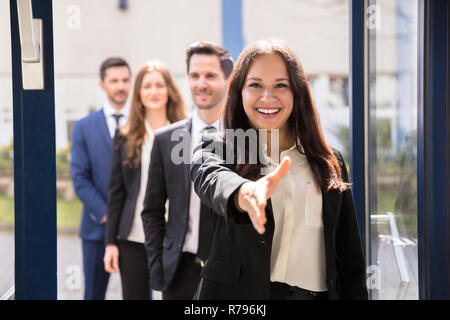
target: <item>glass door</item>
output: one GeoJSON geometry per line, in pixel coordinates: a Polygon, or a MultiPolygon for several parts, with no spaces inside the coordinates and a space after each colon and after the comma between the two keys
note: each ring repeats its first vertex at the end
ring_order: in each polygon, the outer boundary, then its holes
{"type": "Polygon", "coordinates": [[[418,0],[369,0],[367,4],[368,54],[368,169],[366,180],[368,179],[368,226],[367,230],[368,250],[368,285],[372,299],[391,300],[418,299],[418,253],[417,216],[418,212],[417,201],[417,162],[418,58],[418,0]]]}

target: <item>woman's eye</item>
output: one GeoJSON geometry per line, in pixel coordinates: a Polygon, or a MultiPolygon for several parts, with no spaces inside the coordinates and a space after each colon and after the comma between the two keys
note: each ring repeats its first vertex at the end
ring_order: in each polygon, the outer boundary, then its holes
{"type": "Polygon", "coordinates": [[[288,86],[289,85],[282,83],[277,84],[275,87],[278,88],[287,88],[288,86]]]}
{"type": "Polygon", "coordinates": [[[259,88],[262,86],[258,83],[251,83],[250,85],[249,83],[249,87],[254,88],[259,88]]]}

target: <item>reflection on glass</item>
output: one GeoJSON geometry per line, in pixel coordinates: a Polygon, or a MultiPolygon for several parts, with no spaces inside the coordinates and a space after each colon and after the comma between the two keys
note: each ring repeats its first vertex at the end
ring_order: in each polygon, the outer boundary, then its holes
{"type": "Polygon", "coordinates": [[[369,73],[369,212],[370,216],[369,231],[369,279],[368,283],[372,299],[418,299],[418,289],[417,272],[418,266],[417,233],[417,172],[416,168],[417,152],[417,52],[418,0],[370,0],[367,10],[368,17],[369,73]]]}

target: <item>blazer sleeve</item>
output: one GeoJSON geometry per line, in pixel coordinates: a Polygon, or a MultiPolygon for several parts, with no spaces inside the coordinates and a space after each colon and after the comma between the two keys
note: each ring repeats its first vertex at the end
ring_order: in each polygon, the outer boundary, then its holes
{"type": "Polygon", "coordinates": [[[114,139],[111,155],[110,163],[111,165],[111,171],[108,189],[107,210],[107,219],[105,231],[105,245],[110,244],[116,244],[116,237],[118,233],[120,219],[127,194],[127,191],[125,185],[122,164],[124,160],[122,157],[122,148],[125,144],[125,140],[123,136],[117,135],[114,139]]]}
{"type": "MultiPolygon", "coordinates": [[[[368,293],[366,283],[366,270],[365,261],[356,215],[356,213],[351,188],[343,192],[343,198],[341,207],[340,218],[336,234],[337,269],[339,280],[339,287],[341,299],[364,300],[368,300],[368,293]]],[[[343,179],[345,182],[349,182],[347,170],[343,159],[339,151],[334,152],[341,164],[343,179]]]]}
{"type": "Polygon", "coordinates": [[[71,174],[75,192],[84,205],[89,214],[89,217],[97,223],[100,224],[103,217],[107,212],[107,208],[106,199],[103,198],[93,183],[92,179],[92,175],[89,155],[83,128],[82,122],[77,122],[74,127],[72,138],[71,157],[71,174]]]}
{"type": "Polygon", "coordinates": [[[194,148],[191,172],[191,178],[194,183],[194,188],[199,198],[217,214],[225,218],[226,222],[231,221],[235,223],[251,223],[248,215],[237,210],[234,204],[234,193],[239,189],[241,185],[251,180],[243,178],[233,171],[235,165],[229,163],[225,160],[228,153],[233,152],[232,146],[228,145],[218,133],[207,133],[202,136],[202,141],[194,148]]]}
{"type": "Polygon", "coordinates": [[[163,286],[163,277],[162,258],[163,244],[165,232],[165,205],[167,198],[167,192],[165,180],[164,167],[163,159],[160,144],[163,143],[160,135],[156,134],[154,140],[152,148],[146,191],[144,201],[144,207],[141,215],[144,229],[145,239],[145,245],[150,273],[150,279],[152,288],[156,290],[162,290],[163,286]]]}

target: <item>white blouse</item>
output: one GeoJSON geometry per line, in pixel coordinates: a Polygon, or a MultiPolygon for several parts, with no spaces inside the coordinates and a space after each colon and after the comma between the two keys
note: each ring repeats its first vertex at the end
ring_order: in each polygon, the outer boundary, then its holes
{"type": "MultiPolygon", "coordinates": [[[[297,147],[293,147],[281,153],[280,159],[288,155],[291,159],[291,167],[285,177],[283,177],[271,198],[275,223],[270,270],[270,281],[275,282],[280,282],[312,291],[318,292],[327,290],[326,277],[324,236],[322,213],[322,192],[317,189],[312,171],[305,155],[298,152],[297,147]]],[[[268,172],[273,171],[278,164],[268,157],[264,151],[265,158],[268,163],[268,172]]]]}

